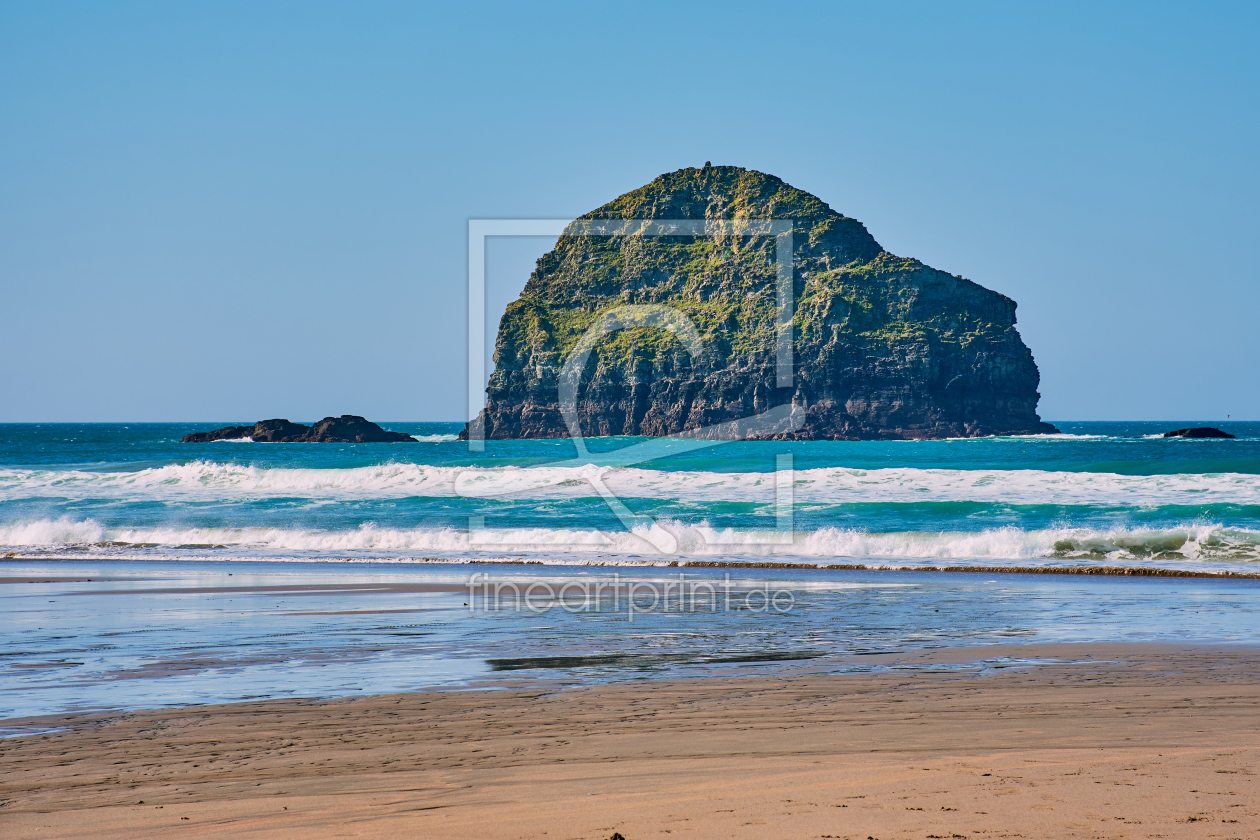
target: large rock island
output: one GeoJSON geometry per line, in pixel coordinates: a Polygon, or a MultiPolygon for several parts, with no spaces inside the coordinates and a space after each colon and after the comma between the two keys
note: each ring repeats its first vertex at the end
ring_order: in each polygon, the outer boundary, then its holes
{"type": "Polygon", "coordinates": [[[595,210],[570,225],[553,251],[541,258],[519,298],[508,307],[499,327],[486,407],[465,431],[492,439],[569,437],[557,398],[561,372],[585,331],[621,306],[665,305],[686,315],[705,347],[693,357],[673,334],[659,328],[629,326],[602,337],[590,355],[577,386],[576,415],[583,435],[668,435],[712,426],[781,407],[797,417],[788,429],[761,436],[792,439],[915,439],[1057,432],[1037,416],[1039,371],[1015,328],[1015,301],[975,283],[885,251],[857,220],[840,215],[816,197],[759,171],[709,165],[672,172],[595,210]],[[791,388],[776,387],[776,260],[774,236],[694,236],[584,235],[597,220],[791,219],[793,226],[793,374],[791,388]]]}
{"type": "Polygon", "coordinates": [[[284,418],[260,421],[252,426],[229,426],[209,432],[188,434],[181,439],[183,443],[209,442],[221,440],[240,440],[248,438],[254,442],[327,442],[350,443],[395,442],[416,442],[415,438],[407,434],[387,431],[362,417],[353,415],[343,415],[339,417],[327,417],[311,426],[293,423],[284,418]]]}

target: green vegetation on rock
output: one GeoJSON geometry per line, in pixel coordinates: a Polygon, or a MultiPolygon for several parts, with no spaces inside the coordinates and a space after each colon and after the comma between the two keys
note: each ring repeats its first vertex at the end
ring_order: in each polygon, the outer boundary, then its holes
{"type": "Polygon", "coordinates": [[[477,420],[488,438],[568,436],[557,405],[559,371],[584,334],[604,315],[629,305],[658,304],[685,314],[701,337],[706,350],[693,359],[676,337],[661,329],[631,326],[603,337],[587,362],[577,405],[584,435],[666,435],[749,416],[775,405],[794,404],[806,420],[783,438],[916,438],[1053,431],[1036,415],[1038,372],[1015,328],[1015,302],[969,281],[885,252],[859,222],[835,212],[816,197],[763,173],[734,167],[703,167],[670,172],[582,217],[538,263],[519,299],[508,307],[500,325],[486,409],[477,420]],[[774,374],[776,343],[776,241],[771,235],[584,235],[582,221],[644,220],[791,220],[793,225],[793,346],[796,370],[791,388],[779,388],[774,374]]]}

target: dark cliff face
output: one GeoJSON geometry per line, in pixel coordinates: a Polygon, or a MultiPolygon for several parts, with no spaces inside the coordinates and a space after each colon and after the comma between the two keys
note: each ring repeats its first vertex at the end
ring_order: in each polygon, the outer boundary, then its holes
{"type": "Polygon", "coordinates": [[[800,439],[906,439],[1054,432],[1036,415],[1039,375],[1031,354],[1015,330],[1015,302],[974,283],[884,251],[860,222],[837,214],[818,199],[764,173],[732,167],[708,167],[672,172],[588,214],[582,219],[789,219],[793,221],[793,386],[779,389],[775,378],[776,294],[775,239],[771,236],[578,236],[580,219],[538,263],[519,299],[509,306],[500,324],[486,408],[470,427],[491,439],[568,437],[557,399],[561,371],[588,329],[619,307],[659,304],[686,315],[704,345],[693,356],[675,336],[657,327],[631,327],[600,338],[583,369],[576,405],[582,435],[670,435],[754,415],[777,406],[795,405],[796,423],[772,436],[800,439]]]}

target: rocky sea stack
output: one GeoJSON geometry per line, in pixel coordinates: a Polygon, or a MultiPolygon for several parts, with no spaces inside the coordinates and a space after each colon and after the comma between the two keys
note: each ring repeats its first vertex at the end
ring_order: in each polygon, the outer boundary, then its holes
{"type": "Polygon", "coordinates": [[[254,442],[307,443],[367,443],[390,442],[416,442],[415,438],[407,434],[387,431],[360,416],[352,415],[343,415],[339,417],[327,417],[311,426],[291,422],[286,419],[275,419],[260,421],[252,426],[229,426],[209,432],[188,434],[181,439],[185,443],[197,443],[224,440],[240,440],[248,438],[254,442]]]}
{"type": "Polygon", "coordinates": [[[1037,415],[1039,372],[1015,327],[1015,301],[975,283],[885,251],[857,220],[840,215],[817,198],[770,175],[737,167],[709,165],[672,172],[589,213],[569,227],[553,250],[540,259],[519,299],[508,307],[499,328],[486,408],[466,430],[493,439],[569,437],[557,396],[561,373],[585,332],[621,306],[669,308],[686,316],[704,346],[694,355],[669,331],[623,319],[622,328],[601,337],[588,357],[577,389],[576,414],[583,435],[667,435],[711,427],[778,408],[792,413],[795,421],[761,436],[791,439],[917,439],[1056,432],[1037,415]],[[617,235],[583,235],[596,220],[792,220],[793,368],[790,388],[776,380],[776,257],[774,236],[704,235],[639,236],[634,222],[620,224],[617,235]]]}

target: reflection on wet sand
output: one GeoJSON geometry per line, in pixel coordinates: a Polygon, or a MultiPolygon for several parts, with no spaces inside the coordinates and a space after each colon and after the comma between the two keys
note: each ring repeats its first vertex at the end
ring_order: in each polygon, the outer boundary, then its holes
{"type": "Polygon", "coordinates": [[[1260,799],[1250,780],[1260,760],[1255,714],[1260,698],[1256,648],[1110,644],[1007,646],[882,654],[882,664],[908,668],[886,673],[667,680],[576,688],[409,693],[330,701],[272,701],[99,716],[52,716],[37,722],[46,735],[0,741],[0,780],[6,839],[188,836],[247,836],[267,840],[336,835],[463,838],[688,836],[706,840],[778,837],[1246,837],[1260,831],[1260,799]],[[989,666],[1039,661],[1036,667],[989,666]]]}

